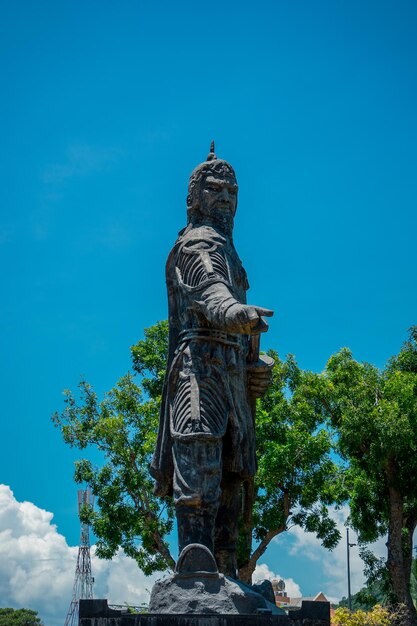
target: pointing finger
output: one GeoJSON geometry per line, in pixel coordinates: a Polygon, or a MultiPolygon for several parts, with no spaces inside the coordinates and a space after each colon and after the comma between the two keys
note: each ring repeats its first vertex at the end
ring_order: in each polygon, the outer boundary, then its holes
{"type": "Polygon", "coordinates": [[[272,310],[261,307],[256,306],[254,307],[260,316],[271,317],[275,314],[274,313],[272,310]]]}

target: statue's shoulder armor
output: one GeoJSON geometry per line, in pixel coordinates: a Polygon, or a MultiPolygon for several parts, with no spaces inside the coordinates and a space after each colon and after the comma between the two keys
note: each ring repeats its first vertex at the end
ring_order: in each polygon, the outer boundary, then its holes
{"type": "Polygon", "coordinates": [[[242,262],[233,245],[233,251],[231,254],[231,264],[233,268],[234,281],[232,281],[242,287],[245,292],[249,289],[249,284],[247,275],[246,271],[243,266],[242,262]]]}
{"type": "Polygon", "coordinates": [[[177,240],[177,245],[187,246],[188,247],[193,244],[205,243],[217,246],[224,246],[226,243],[226,238],[221,235],[213,228],[207,225],[196,227],[192,227],[191,225],[179,232],[179,236],[177,240]]]}
{"type": "Polygon", "coordinates": [[[211,282],[220,282],[231,283],[231,276],[228,256],[226,252],[226,239],[208,225],[195,228],[188,228],[181,232],[174,248],[172,259],[175,263],[177,279],[182,286],[193,289],[202,287],[211,282]]]}

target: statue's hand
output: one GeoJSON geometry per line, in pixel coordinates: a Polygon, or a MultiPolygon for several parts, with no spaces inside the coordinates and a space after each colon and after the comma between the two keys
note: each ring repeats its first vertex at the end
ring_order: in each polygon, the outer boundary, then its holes
{"type": "Polygon", "coordinates": [[[269,327],[268,323],[262,317],[269,317],[273,316],[273,311],[262,307],[255,306],[243,305],[246,307],[251,329],[251,331],[247,334],[251,334],[261,332],[266,332],[269,327]]]}
{"type": "Polygon", "coordinates": [[[227,322],[241,333],[250,335],[268,331],[268,326],[267,322],[262,317],[264,316],[269,317],[273,315],[273,311],[262,307],[239,304],[234,304],[227,312],[227,322]]]}
{"type": "Polygon", "coordinates": [[[267,355],[261,355],[256,363],[248,364],[247,370],[248,378],[248,391],[249,395],[255,398],[263,396],[266,392],[272,381],[272,369],[275,361],[267,355]]]}

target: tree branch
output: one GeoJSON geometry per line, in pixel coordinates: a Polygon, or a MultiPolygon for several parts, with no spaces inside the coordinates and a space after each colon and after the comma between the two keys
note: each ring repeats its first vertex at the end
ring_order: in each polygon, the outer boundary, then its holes
{"type": "MultiPolygon", "coordinates": [[[[150,506],[148,495],[144,489],[140,491],[141,502],[134,493],[127,489],[129,494],[139,511],[141,511],[147,521],[156,524],[156,529],[151,533],[158,550],[171,568],[173,571],[176,565],[175,561],[172,557],[168,548],[157,528],[158,519],[153,512],[150,506]]],[[[131,451],[130,458],[133,468],[139,475],[139,471],[136,464],[136,458],[133,451],[131,451]]]]}
{"type": "Polygon", "coordinates": [[[245,581],[250,581],[258,560],[263,555],[272,539],[279,534],[286,530],[286,524],[290,514],[290,500],[288,490],[281,488],[283,492],[283,504],[284,522],[277,528],[268,531],[262,540],[252,554],[248,562],[241,568],[239,568],[239,577],[245,581]]]}

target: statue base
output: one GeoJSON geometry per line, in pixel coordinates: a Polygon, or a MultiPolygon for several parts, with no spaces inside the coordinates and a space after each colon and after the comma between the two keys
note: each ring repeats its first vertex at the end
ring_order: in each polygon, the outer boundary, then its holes
{"type": "Polygon", "coordinates": [[[152,588],[149,609],[150,613],[163,614],[210,614],[214,615],[237,614],[255,614],[263,612],[285,616],[285,612],[266,600],[263,596],[244,584],[220,574],[206,576],[202,573],[188,578],[174,575],[164,580],[157,581],[152,588]]]}
{"type": "MultiPolygon", "coordinates": [[[[260,593],[248,585],[219,573],[213,556],[208,548],[200,544],[189,544],[182,551],[178,560],[174,574],[155,583],[152,589],[148,614],[135,614],[109,609],[106,600],[80,600],[79,615],[79,626],[330,626],[330,606],[328,602],[322,603],[313,602],[305,603],[300,611],[292,611],[289,616],[269,599],[274,599],[272,587],[260,593]]],[[[257,589],[262,590],[262,584],[257,589]]]]}
{"type": "Polygon", "coordinates": [[[274,615],[262,612],[258,614],[247,615],[241,614],[216,615],[210,614],[150,614],[130,614],[126,611],[116,611],[108,607],[107,600],[79,600],[79,626],[330,626],[330,604],[326,602],[303,601],[301,610],[292,610],[290,614],[274,615]]]}
{"type": "Polygon", "coordinates": [[[153,614],[213,614],[217,615],[234,614],[256,614],[262,612],[266,612],[270,614],[286,614],[282,610],[255,591],[251,587],[218,572],[216,561],[208,548],[201,544],[189,544],[182,551],[179,557],[174,574],[155,583],[152,589],[149,607],[149,612],[153,614]]]}

